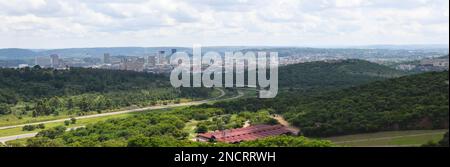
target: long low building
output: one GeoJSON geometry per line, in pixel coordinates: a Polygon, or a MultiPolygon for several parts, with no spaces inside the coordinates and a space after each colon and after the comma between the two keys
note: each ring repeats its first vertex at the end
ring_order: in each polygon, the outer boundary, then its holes
{"type": "Polygon", "coordinates": [[[249,141],[263,138],[271,136],[275,136],[285,134],[295,134],[283,125],[255,125],[253,126],[246,127],[244,128],[232,129],[220,131],[211,132],[199,134],[197,136],[197,141],[206,142],[214,142],[237,143],[244,141],[249,141]]]}

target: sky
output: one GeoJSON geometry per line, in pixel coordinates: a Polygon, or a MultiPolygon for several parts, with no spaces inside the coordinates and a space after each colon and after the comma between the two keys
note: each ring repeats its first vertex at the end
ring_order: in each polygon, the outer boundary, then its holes
{"type": "Polygon", "coordinates": [[[0,0],[0,48],[73,48],[80,47],[157,46],[190,46],[197,44],[208,46],[328,46],[351,45],[394,44],[398,45],[407,44],[448,44],[449,38],[449,0],[443,0],[260,0],[78,0],[0,0]]]}

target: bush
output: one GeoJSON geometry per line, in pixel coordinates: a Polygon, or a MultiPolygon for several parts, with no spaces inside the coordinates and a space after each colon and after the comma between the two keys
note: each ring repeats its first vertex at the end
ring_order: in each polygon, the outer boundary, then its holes
{"type": "Polygon", "coordinates": [[[65,120],[64,123],[65,126],[69,126],[71,122],[70,120],[65,120]]]}
{"type": "Polygon", "coordinates": [[[37,127],[39,129],[45,129],[45,125],[41,123],[42,124],[38,124],[37,127]]]}
{"type": "Polygon", "coordinates": [[[206,125],[202,124],[203,125],[199,125],[196,130],[196,133],[206,133],[208,131],[208,127],[206,125]]]}
{"type": "Polygon", "coordinates": [[[4,115],[12,113],[11,112],[11,110],[9,106],[5,104],[0,104],[0,115],[4,115]]]}
{"type": "Polygon", "coordinates": [[[38,137],[46,137],[51,139],[55,139],[57,136],[61,135],[66,131],[66,127],[62,126],[57,126],[59,127],[51,128],[53,129],[44,130],[40,132],[35,136],[38,137]]]}
{"type": "Polygon", "coordinates": [[[70,119],[71,123],[72,124],[76,124],[76,120],[77,122],[76,118],[72,118],[70,119]]]}
{"type": "Polygon", "coordinates": [[[36,129],[36,126],[32,125],[25,125],[24,127],[23,125],[22,131],[32,131],[36,129]]]}

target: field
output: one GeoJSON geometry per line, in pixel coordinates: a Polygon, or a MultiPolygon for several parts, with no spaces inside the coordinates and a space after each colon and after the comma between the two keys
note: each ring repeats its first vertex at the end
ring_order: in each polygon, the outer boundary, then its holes
{"type": "Polygon", "coordinates": [[[339,146],[350,147],[404,147],[419,146],[425,144],[430,141],[436,142],[442,139],[444,134],[449,129],[444,129],[440,130],[422,130],[400,131],[396,131],[382,132],[362,134],[350,135],[333,137],[325,138],[325,140],[330,140],[335,144],[339,146]]]}

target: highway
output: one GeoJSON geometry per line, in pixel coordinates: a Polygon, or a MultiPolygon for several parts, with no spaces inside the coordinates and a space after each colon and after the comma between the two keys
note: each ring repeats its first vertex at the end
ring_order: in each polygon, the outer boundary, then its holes
{"type": "MultiPolygon", "coordinates": [[[[39,132],[33,132],[35,133],[30,133],[17,135],[4,137],[0,137],[0,143],[6,144],[5,143],[8,141],[16,140],[20,139],[27,138],[35,137],[38,133],[39,132]]],[[[78,127],[68,128],[66,131],[74,130],[82,127],[86,127],[84,126],[80,126],[78,127]]]]}
{"type": "MultiPolygon", "coordinates": [[[[221,98],[227,94],[222,89],[218,89],[221,93],[221,95],[217,97],[200,101],[186,102],[188,103],[173,104],[161,106],[154,106],[135,109],[126,110],[115,112],[106,113],[98,114],[83,116],[75,117],[77,120],[82,119],[101,117],[113,115],[123,114],[128,113],[146,111],[150,110],[165,109],[186,106],[190,106],[203,104],[216,101],[220,101],[220,97],[221,98]]],[[[67,120],[70,120],[72,118],[65,118],[67,119],[62,119],[47,121],[25,124],[8,126],[0,127],[0,130],[5,129],[21,127],[28,125],[46,124],[49,123],[63,122],[67,120]]],[[[27,133],[29,134],[24,134],[16,135],[12,136],[0,137],[0,143],[4,143],[8,141],[26,138],[34,137],[38,133],[27,133]]],[[[230,100],[239,98],[243,96],[244,94],[240,91],[239,91],[237,96],[232,97],[225,99],[221,99],[224,100],[230,100]]],[[[67,129],[69,130],[73,129],[72,127],[71,129],[67,129]]]]}

